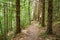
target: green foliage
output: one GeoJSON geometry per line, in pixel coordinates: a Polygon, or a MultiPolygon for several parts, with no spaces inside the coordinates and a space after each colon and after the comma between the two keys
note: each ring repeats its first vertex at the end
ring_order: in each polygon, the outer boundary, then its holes
{"type": "Polygon", "coordinates": [[[40,33],[41,38],[46,38],[47,36],[46,32],[41,32],[43,33],[40,33]]]}
{"type": "MultiPolygon", "coordinates": [[[[0,0],[0,22],[1,20],[0,29],[0,35],[3,35],[4,33],[4,27],[5,29],[4,22],[4,5],[7,4],[7,5],[6,8],[7,6],[6,12],[7,10],[6,14],[7,13],[6,15],[9,17],[7,18],[8,22],[8,29],[7,27],[8,31],[8,32],[13,31],[17,30],[16,29],[16,0],[12,1],[14,0],[0,0]],[[1,32],[1,30],[2,30],[2,31],[1,32]]],[[[21,4],[20,11],[20,25],[23,30],[24,27],[25,29],[28,24],[29,26],[29,11],[31,8],[28,10],[29,6],[30,6],[32,5],[28,5],[28,0],[20,0],[20,6],[21,4]]],[[[10,38],[9,36],[8,40],[10,38]]],[[[30,4],[31,4],[31,3],[30,2],[30,4]]],[[[30,10],[30,12],[31,12],[31,11],[30,10]]]]}
{"type": "Polygon", "coordinates": [[[30,6],[32,5],[28,5],[28,0],[21,0],[21,4],[19,5],[21,5],[21,9],[20,14],[21,12],[20,16],[21,20],[21,25],[24,29],[26,27],[23,27],[29,25],[29,12],[30,8],[28,11],[29,6],[30,6]]]}
{"type": "MultiPolygon", "coordinates": [[[[16,30],[16,4],[15,3],[16,3],[16,0],[0,0],[0,21],[1,23],[0,23],[0,35],[2,35],[2,33],[4,33],[4,28],[5,26],[4,26],[4,4],[6,4],[7,3],[7,9],[6,10],[9,10],[7,12],[8,13],[8,31],[12,31],[12,28],[14,32],[16,30]],[[3,30],[1,31],[1,30],[3,30]]],[[[32,1],[29,0],[20,0],[20,5],[22,5],[20,6],[20,26],[21,26],[21,28],[23,29],[23,28],[26,28],[27,25],[29,25],[30,22],[29,22],[31,20],[30,18],[32,18],[32,17],[30,17],[31,16],[31,12],[32,12],[32,7],[31,7],[32,6],[32,1]],[[30,6],[28,1],[30,1],[30,6]],[[30,13],[30,16],[29,13],[30,13]],[[29,7],[30,7],[30,8],[29,7]],[[29,9],[28,8],[29,8],[29,9]],[[30,19],[30,20],[29,20],[30,19]]],[[[60,21],[60,1],[59,0],[53,0],[53,22],[57,22],[60,21]]],[[[45,11],[45,23],[47,23],[47,16],[48,14],[47,13],[48,13],[48,1],[47,0],[45,0],[45,9],[46,11],[45,11]]],[[[46,34],[45,33],[41,33],[41,36],[44,38],[46,37],[46,34]]],[[[39,25],[39,27],[42,27],[39,25]]]]}
{"type": "Polygon", "coordinates": [[[58,9],[60,9],[59,5],[60,1],[58,0],[54,0],[53,3],[53,22],[55,22],[60,21],[60,10],[58,9]]]}

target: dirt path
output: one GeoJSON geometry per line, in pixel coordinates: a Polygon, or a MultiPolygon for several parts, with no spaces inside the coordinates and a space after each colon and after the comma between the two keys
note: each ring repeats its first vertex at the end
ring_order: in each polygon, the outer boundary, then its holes
{"type": "Polygon", "coordinates": [[[37,22],[31,22],[33,23],[29,26],[27,26],[29,27],[24,30],[21,30],[23,31],[14,38],[11,40],[56,40],[56,37],[53,35],[47,35],[45,34],[46,30],[46,27],[42,27],[38,28],[38,24],[40,23],[37,22]]]}
{"type": "Polygon", "coordinates": [[[30,40],[37,40],[39,35],[39,30],[37,26],[39,25],[35,23],[34,23],[29,27],[27,28],[27,32],[29,36],[27,37],[30,37],[25,39],[28,40],[26,39],[30,40]]]}
{"type": "Polygon", "coordinates": [[[39,32],[38,23],[33,22],[27,29],[22,31],[22,38],[21,36],[20,38],[21,35],[19,35],[15,38],[12,40],[38,40],[39,32]]]}

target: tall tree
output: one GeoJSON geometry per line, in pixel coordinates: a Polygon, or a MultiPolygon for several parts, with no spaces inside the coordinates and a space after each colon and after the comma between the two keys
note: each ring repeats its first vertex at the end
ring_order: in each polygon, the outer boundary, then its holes
{"type": "Polygon", "coordinates": [[[7,40],[7,36],[8,30],[8,16],[7,11],[8,13],[7,7],[7,3],[5,3],[4,6],[4,36],[3,40],[7,40]]]}
{"type": "Polygon", "coordinates": [[[31,16],[30,11],[30,0],[28,0],[28,8],[29,20],[29,24],[31,24],[31,19],[30,14],[31,16]]]}
{"type": "Polygon", "coordinates": [[[42,4],[42,16],[41,20],[42,18],[41,22],[42,20],[41,24],[42,22],[42,27],[46,26],[45,25],[45,21],[44,23],[45,19],[45,0],[41,0],[42,4]]]}
{"type": "Polygon", "coordinates": [[[39,0],[38,9],[38,21],[40,21],[40,3],[41,5],[40,1],[41,0],[39,0]]]}
{"type": "Polygon", "coordinates": [[[16,34],[20,33],[21,32],[20,23],[20,0],[16,0],[16,34]]]}
{"type": "Polygon", "coordinates": [[[42,13],[42,0],[39,0],[38,11],[38,19],[39,23],[41,23],[42,13]]]}
{"type": "Polygon", "coordinates": [[[37,13],[38,15],[37,10],[38,12],[37,7],[37,0],[34,0],[33,3],[33,19],[36,20],[37,18],[37,13]]]}
{"type": "Polygon", "coordinates": [[[52,19],[53,7],[53,0],[48,0],[48,22],[47,27],[48,25],[47,30],[47,34],[52,34],[52,19]]]}

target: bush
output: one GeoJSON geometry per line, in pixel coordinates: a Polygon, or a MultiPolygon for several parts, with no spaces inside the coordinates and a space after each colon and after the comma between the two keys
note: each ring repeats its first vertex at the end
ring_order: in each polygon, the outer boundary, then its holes
{"type": "Polygon", "coordinates": [[[59,22],[54,24],[52,30],[53,28],[53,33],[58,37],[60,37],[60,23],[59,22]]]}

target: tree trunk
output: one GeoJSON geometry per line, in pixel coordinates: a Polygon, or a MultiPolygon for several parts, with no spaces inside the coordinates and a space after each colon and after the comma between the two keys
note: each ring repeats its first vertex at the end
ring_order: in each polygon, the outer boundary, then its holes
{"type": "Polygon", "coordinates": [[[41,24],[43,28],[45,25],[45,0],[41,0],[42,4],[42,13],[41,24]]]}
{"type": "Polygon", "coordinates": [[[47,34],[52,34],[52,19],[53,7],[53,0],[48,0],[48,22],[47,27],[48,25],[47,30],[47,34]]]}
{"type": "Polygon", "coordinates": [[[28,10],[29,20],[29,24],[31,24],[31,19],[30,8],[30,0],[28,0],[28,10]]]}
{"type": "Polygon", "coordinates": [[[40,21],[40,0],[39,0],[38,11],[38,21],[40,21]]]}
{"type": "Polygon", "coordinates": [[[37,7],[37,1],[39,0],[34,0],[33,3],[33,8],[34,6],[33,10],[34,8],[33,13],[33,19],[36,20],[38,16],[36,15],[38,14],[37,10],[38,12],[37,7]]]}
{"type": "Polygon", "coordinates": [[[7,36],[8,30],[8,16],[7,11],[8,13],[7,8],[7,4],[8,3],[4,4],[4,36],[3,40],[7,40],[7,36]]]}
{"type": "Polygon", "coordinates": [[[17,26],[16,30],[16,34],[17,34],[21,32],[20,23],[20,0],[16,0],[16,28],[17,26]]]}
{"type": "Polygon", "coordinates": [[[38,20],[40,24],[41,22],[41,18],[40,20],[41,16],[40,18],[41,12],[41,7],[42,9],[41,5],[42,7],[41,3],[42,5],[41,0],[39,0],[38,11],[38,20]]]}

